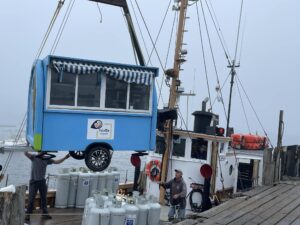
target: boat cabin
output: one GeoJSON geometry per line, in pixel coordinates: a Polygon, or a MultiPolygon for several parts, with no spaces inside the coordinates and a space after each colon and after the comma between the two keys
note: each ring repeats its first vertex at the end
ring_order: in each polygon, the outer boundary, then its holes
{"type": "Polygon", "coordinates": [[[154,150],[156,133],[157,101],[154,78],[158,76],[158,68],[95,61],[54,56],[49,56],[42,60],[37,60],[32,69],[29,87],[27,119],[27,128],[26,137],[28,142],[35,151],[63,151],[80,152],[72,156],[85,159],[87,166],[91,169],[100,171],[108,166],[106,159],[110,161],[111,150],[122,151],[148,151],[154,150]],[[91,162],[101,155],[105,162],[98,164],[91,162]]]}

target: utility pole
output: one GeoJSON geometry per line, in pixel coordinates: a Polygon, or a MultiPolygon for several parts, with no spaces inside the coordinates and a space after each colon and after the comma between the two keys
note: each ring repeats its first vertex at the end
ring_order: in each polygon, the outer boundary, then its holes
{"type": "Polygon", "coordinates": [[[229,131],[230,117],[231,109],[232,95],[234,80],[234,78],[236,74],[235,68],[239,67],[239,65],[234,64],[237,63],[233,60],[231,64],[226,67],[231,68],[231,75],[230,90],[229,101],[228,110],[227,119],[226,134],[227,138],[229,135],[229,131]]]}
{"type": "MultiPolygon", "coordinates": [[[[180,11],[176,43],[173,68],[172,71],[172,78],[170,90],[168,109],[174,109],[176,104],[177,96],[177,87],[180,86],[179,76],[180,68],[182,61],[182,48],[184,32],[186,13],[188,5],[188,0],[182,0],[178,3],[180,11]]],[[[173,121],[169,119],[166,123],[166,131],[165,136],[166,148],[163,156],[161,174],[161,182],[165,182],[167,177],[169,157],[172,148],[173,138],[173,121]]],[[[160,187],[160,195],[159,200],[161,204],[164,202],[165,189],[162,187],[160,187]]]]}
{"type": "Polygon", "coordinates": [[[280,181],[281,178],[280,165],[281,164],[280,161],[282,149],[282,145],[283,129],[284,124],[283,117],[283,110],[280,110],[279,121],[278,131],[277,146],[274,151],[275,170],[274,177],[274,181],[280,181]]]}

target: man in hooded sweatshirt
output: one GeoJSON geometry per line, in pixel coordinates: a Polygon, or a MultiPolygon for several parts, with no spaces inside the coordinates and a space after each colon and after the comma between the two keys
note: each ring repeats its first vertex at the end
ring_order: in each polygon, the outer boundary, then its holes
{"type": "Polygon", "coordinates": [[[186,200],[187,189],[185,181],[183,179],[183,174],[182,170],[178,169],[175,169],[175,178],[171,180],[166,183],[159,183],[166,189],[170,189],[170,200],[171,206],[169,210],[168,216],[169,220],[170,221],[174,220],[175,210],[176,212],[176,206],[179,207],[178,212],[178,219],[184,220],[185,216],[186,200]]]}

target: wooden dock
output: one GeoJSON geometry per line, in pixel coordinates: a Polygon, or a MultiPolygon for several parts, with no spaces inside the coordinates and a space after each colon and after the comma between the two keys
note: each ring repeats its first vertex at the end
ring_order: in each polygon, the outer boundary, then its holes
{"type": "Polygon", "coordinates": [[[243,194],[243,196],[228,201],[205,212],[196,215],[197,219],[189,219],[177,224],[196,225],[200,224],[221,225],[254,225],[258,224],[265,225],[271,225],[275,224],[282,225],[300,225],[300,181],[288,181],[279,183],[273,186],[265,186],[257,188],[243,194]]]}
{"type": "Polygon", "coordinates": [[[27,224],[34,225],[81,225],[82,223],[83,209],[70,208],[64,209],[59,209],[51,208],[50,210],[49,208],[49,213],[52,217],[52,219],[45,220],[41,218],[41,214],[37,213],[31,215],[30,218],[30,222],[27,224]]]}

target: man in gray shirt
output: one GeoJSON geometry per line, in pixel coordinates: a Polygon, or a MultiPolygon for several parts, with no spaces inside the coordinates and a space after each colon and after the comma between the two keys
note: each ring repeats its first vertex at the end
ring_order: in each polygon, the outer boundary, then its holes
{"type": "Polygon", "coordinates": [[[37,154],[32,154],[28,152],[24,152],[25,156],[29,158],[31,161],[31,175],[29,185],[29,199],[26,214],[25,220],[28,221],[30,220],[30,213],[31,215],[34,207],[34,203],[35,197],[38,190],[40,193],[41,200],[42,218],[45,219],[51,219],[52,217],[48,214],[47,205],[47,186],[45,177],[46,173],[46,167],[51,164],[59,164],[66,160],[66,159],[70,157],[69,153],[64,157],[63,158],[54,160],[54,159],[44,157],[44,153],[42,152],[41,152],[37,154]]]}
{"type": "Polygon", "coordinates": [[[183,174],[182,171],[183,170],[175,169],[175,178],[166,183],[162,182],[163,183],[159,183],[166,189],[170,189],[170,200],[171,206],[168,215],[169,221],[173,221],[175,212],[175,207],[179,207],[178,212],[178,219],[184,220],[185,216],[186,200],[187,189],[186,184],[182,177],[183,174]]]}

